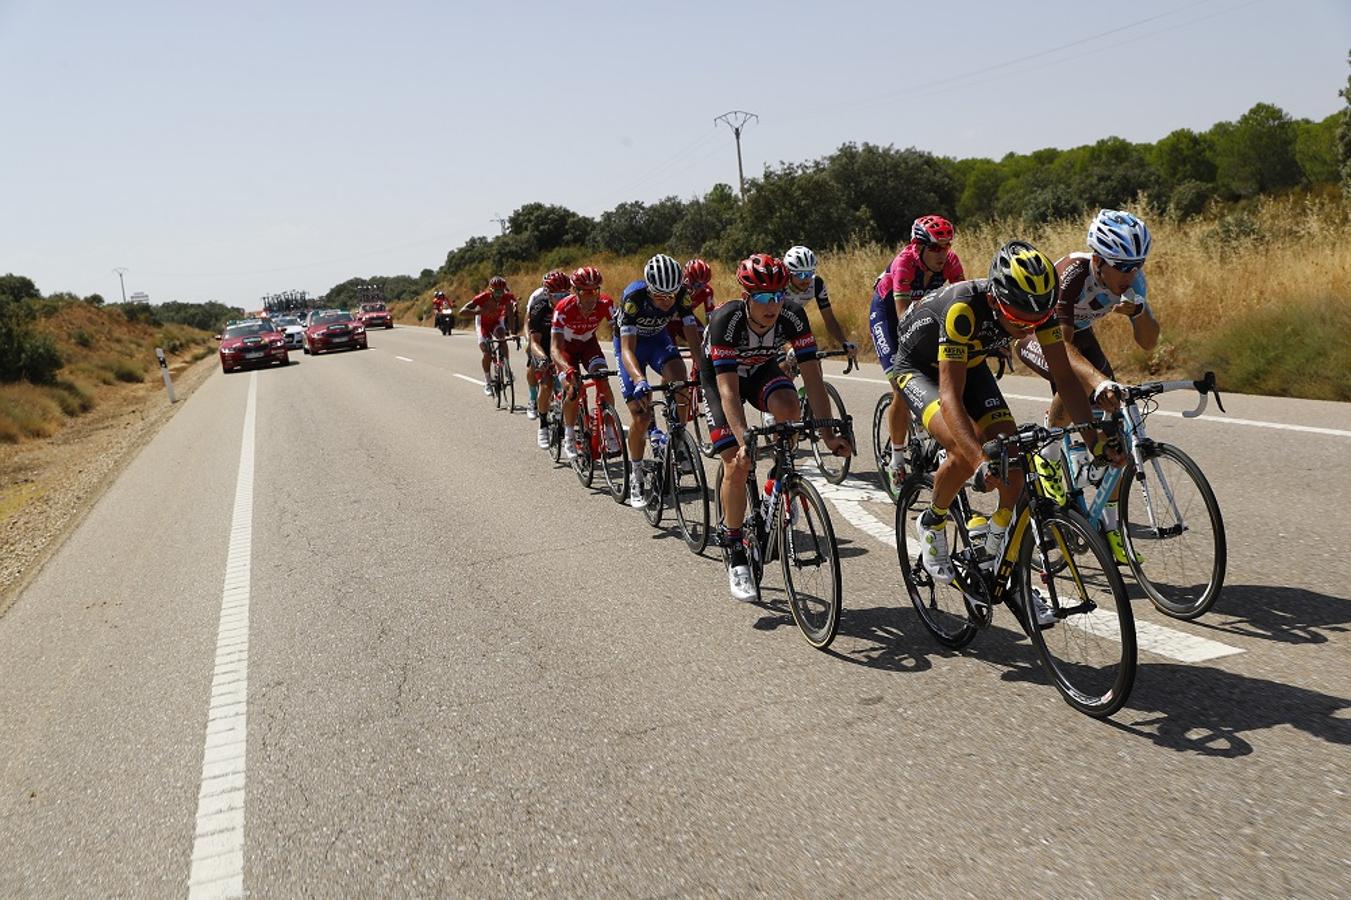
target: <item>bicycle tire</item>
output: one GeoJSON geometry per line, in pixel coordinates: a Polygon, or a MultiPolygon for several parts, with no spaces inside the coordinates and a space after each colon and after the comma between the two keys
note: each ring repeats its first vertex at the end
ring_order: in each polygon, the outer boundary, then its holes
{"type": "Polygon", "coordinates": [[[563,437],[562,415],[561,410],[555,411],[555,407],[551,406],[547,414],[549,418],[548,425],[548,443],[549,453],[553,463],[557,464],[561,461],[563,437]]]}
{"type": "Polygon", "coordinates": [[[671,461],[670,481],[674,507],[687,547],[696,555],[701,554],[707,545],[709,534],[709,508],[706,478],[701,454],[696,440],[688,430],[682,430],[678,439],[672,442],[668,449],[671,461]],[[685,472],[681,467],[682,460],[688,460],[690,472],[685,472]]]}
{"type": "Polygon", "coordinates": [[[514,413],[515,409],[514,378],[509,361],[504,361],[503,366],[503,377],[504,391],[507,397],[507,410],[509,414],[514,413]]]}
{"type": "MultiPolygon", "coordinates": [[[[1227,567],[1227,543],[1221,511],[1212,489],[1200,468],[1186,453],[1172,445],[1157,442],[1146,461],[1148,470],[1143,481],[1138,481],[1133,462],[1123,474],[1123,493],[1120,504],[1121,530],[1126,548],[1127,560],[1133,576],[1157,609],[1168,616],[1184,620],[1194,619],[1210,611],[1222,589],[1227,567]],[[1212,555],[1204,581],[1198,581],[1199,571],[1191,577],[1176,577],[1167,582],[1161,577],[1165,566],[1160,562],[1172,558],[1179,561],[1186,554],[1173,551],[1179,544],[1159,535],[1159,529],[1148,525],[1148,514],[1137,517],[1145,520],[1132,525],[1131,509],[1134,503],[1146,503],[1146,496],[1137,485],[1148,485],[1152,473],[1155,480],[1162,469],[1159,459],[1173,460],[1196,489],[1210,528],[1210,551],[1212,555]]],[[[1171,515],[1173,504],[1179,502],[1181,480],[1173,477],[1170,481],[1171,503],[1158,505],[1171,515]]],[[[1183,527],[1177,538],[1196,531],[1183,523],[1171,522],[1164,530],[1183,527]]],[[[1204,554],[1204,538],[1198,544],[1204,554]]]]}
{"type": "Polygon", "coordinates": [[[826,649],[838,633],[842,604],[842,578],[838,545],[829,513],[818,491],[801,476],[793,476],[785,492],[783,508],[776,511],[775,518],[779,525],[780,559],[788,604],[796,623],[810,645],[817,649],[826,649]],[[828,566],[828,571],[820,586],[803,591],[804,574],[809,568],[823,565],[828,566]],[[808,540],[814,548],[805,552],[808,540]]]}
{"type": "Polygon", "coordinates": [[[894,398],[889,391],[881,395],[874,407],[872,430],[872,437],[877,477],[879,484],[890,498],[893,503],[897,502],[901,492],[901,485],[894,483],[890,476],[891,450],[891,442],[888,421],[889,410],[894,398]]]}
{"type": "Polygon", "coordinates": [[[704,400],[701,388],[696,388],[691,394],[691,412],[687,426],[693,430],[695,436],[696,444],[702,455],[708,458],[714,458],[712,443],[705,435],[706,423],[703,412],[704,400]]]}
{"type": "Polygon", "coordinates": [[[669,476],[669,466],[670,450],[665,449],[659,461],[640,460],[633,468],[638,475],[638,481],[643,486],[644,516],[652,527],[659,527],[663,516],[667,480],[669,476]]]}
{"type": "Polygon", "coordinates": [[[590,488],[593,484],[595,471],[595,460],[592,454],[592,445],[590,427],[588,417],[579,414],[578,422],[575,430],[576,442],[575,448],[577,455],[571,462],[579,482],[586,488],[590,488]]]}
{"type": "MultiPolygon", "coordinates": [[[[852,457],[836,457],[825,448],[822,441],[818,438],[811,441],[811,451],[817,467],[825,479],[832,484],[841,484],[850,472],[852,457]]],[[[825,387],[831,409],[826,417],[843,420],[846,415],[846,409],[841,396],[833,384],[826,382],[825,387]]],[[[804,391],[800,398],[800,414],[804,421],[812,418],[809,400],[804,391]]]]}
{"type": "MultiPolygon", "coordinates": [[[[898,562],[908,598],[922,625],[939,644],[952,649],[960,649],[971,643],[980,628],[958,581],[948,585],[936,582],[924,566],[910,533],[915,521],[931,503],[933,482],[928,474],[912,473],[903,483],[895,506],[894,527],[898,562]]],[[[950,548],[955,548],[961,531],[956,527],[956,517],[950,513],[947,529],[950,548]]],[[[959,508],[955,502],[951,508],[959,508]]]]}
{"type": "Polygon", "coordinates": [[[1138,663],[1134,620],[1125,586],[1106,541],[1081,513],[1071,508],[1045,506],[1048,511],[1039,522],[1046,554],[1060,556],[1049,565],[1033,564],[1035,530],[1028,526],[1018,558],[1019,618],[1063,699],[1078,711],[1099,719],[1118,711],[1129,697],[1138,663]],[[1049,628],[1038,627],[1033,606],[1034,589],[1055,609],[1057,622],[1049,628]],[[1034,570],[1042,586],[1036,589],[1032,583],[1034,570]],[[1077,658],[1090,653],[1095,658],[1087,661],[1077,658]]]}
{"type": "MultiPolygon", "coordinates": [[[[749,478],[746,485],[747,499],[746,517],[743,521],[743,543],[756,591],[755,602],[762,602],[761,585],[764,567],[764,560],[759,541],[758,528],[755,526],[753,516],[759,502],[753,484],[749,478]],[[747,525],[751,526],[749,536],[747,532],[747,525]]],[[[723,526],[725,522],[721,497],[721,489],[725,473],[720,465],[715,482],[715,509],[719,526],[723,526]]],[[[721,549],[725,568],[730,568],[730,549],[724,545],[721,549]]]]}
{"type": "Polygon", "coordinates": [[[597,445],[603,477],[610,494],[616,503],[623,503],[627,500],[630,465],[625,429],[615,409],[609,402],[601,401],[600,408],[601,431],[597,445]],[[608,450],[605,438],[606,430],[614,430],[617,446],[617,450],[608,450]]]}

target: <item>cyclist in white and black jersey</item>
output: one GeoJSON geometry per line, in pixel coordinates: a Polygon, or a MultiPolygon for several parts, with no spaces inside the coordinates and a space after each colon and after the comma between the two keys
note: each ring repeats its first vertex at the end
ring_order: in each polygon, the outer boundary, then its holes
{"type": "MultiPolygon", "coordinates": [[[[527,372],[530,400],[526,418],[541,420],[552,399],[554,384],[554,370],[551,357],[551,326],[554,308],[559,301],[568,295],[570,286],[567,274],[556,269],[543,276],[541,287],[532,293],[527,304],[526,317],[529,346],[527,372]]],[[[548,448],[548,427],[541,427],[537,436],[538,447],[548,448]]]]}
{"type": "Polygon", "coordinates": [[[813,250],[801,245],[794,245],[783,255],[783,262],[789,273],[789,281],[784,293],[785,300],[806,309],[814,302],[819,310],[827,332],[848,353],[851,360],[856,358],[857,345],[847,340],[842,327],[834,314],[825,282],[816,271],[818,262],[813,250]]]}

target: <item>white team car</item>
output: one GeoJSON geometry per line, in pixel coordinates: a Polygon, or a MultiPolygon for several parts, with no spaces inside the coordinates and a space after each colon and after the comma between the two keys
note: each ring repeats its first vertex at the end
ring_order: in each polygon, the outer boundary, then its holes
{"type": "Polygon", "coordinates": [[[276,328],[284,333],[285,339],[285,346],[289,349],[302,348],[304,341],[304,327],[299,318],[288,316],[281,316],[273,319],[273,323],[276,328]]]}

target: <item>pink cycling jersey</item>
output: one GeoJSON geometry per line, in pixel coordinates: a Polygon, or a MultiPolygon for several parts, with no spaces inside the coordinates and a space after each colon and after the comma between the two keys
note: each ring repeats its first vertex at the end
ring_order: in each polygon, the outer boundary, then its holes
{"type": "Polygon", "coordinates": [[[948,250],[941,272],[931,272],[920,259],[920,246],[912,241],[899,252],[877,282],[876,292],[879,296],[898,295],[908,304],[913,291],[927,292],[936,289],[946,283],[951,284],[966,280],[962,264],[954,251],[948,250]]]}

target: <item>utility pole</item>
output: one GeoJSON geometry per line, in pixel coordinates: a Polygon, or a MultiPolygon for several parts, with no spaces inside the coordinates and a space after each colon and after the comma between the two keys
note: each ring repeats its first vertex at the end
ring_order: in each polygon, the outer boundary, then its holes
{"type": "Polygon", "coordinates": [[[507,233],[507,226],[508,220],[500,217],[500,213],[499,216],[488,220],[499,224],[502,236],[507,233]]]}
{"type": "Polygon", "coordinates": [[[126,305],[126,296],[123,276],[128,269],[124,267],[117,267],[112,270],[119,276],[119,280],[121,287],[122,303],[126,305]]]}
{"type": "Polygon", "coordinates": [[[751,120],[758,120],[758,115],[740,110],[734,110],[715,117],[715,128],[718,123],[726,124],[732,129],[736,141],[740,194],[742,201],[745,201],[744,174],[741,147],[741,134],[744,127],[751,120]]]}

